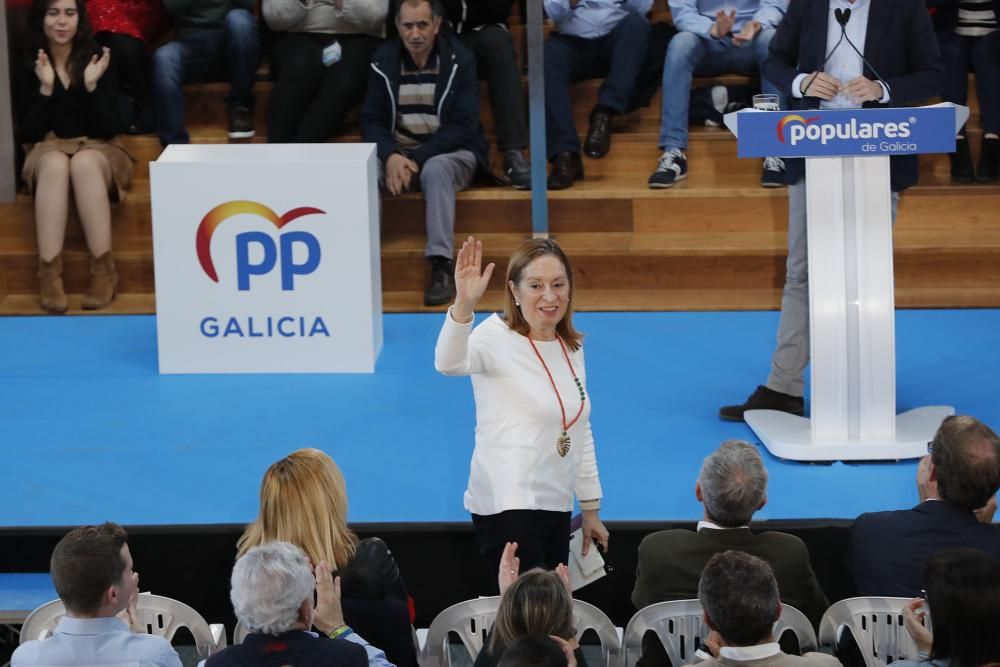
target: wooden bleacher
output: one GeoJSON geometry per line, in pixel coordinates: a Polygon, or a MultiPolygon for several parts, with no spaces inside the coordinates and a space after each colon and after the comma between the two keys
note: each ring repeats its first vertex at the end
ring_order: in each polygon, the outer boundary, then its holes
{"type": "MultiPolygon", "coordinates": [[[[737,160],[735,140],[725,129],[691,127],[689,178],[670,190],[649,190],[645,183],[656,162],[660,95],[648,107],[616,120],[612,151],[603,161],[584,158],[586,178],[571,189],[549,193],[550,230],[574,261],[578,292],[576,307],[587,310],[697,310],[777,308],[783,283],[787,208],[786,191],[760,188],[760,160],[737,160]]],[[[921,179],[902,199],[895,232],[897,304],[902,307],[1000,307],[1000,185],[951,185],[947,155],[921,156],[921,179]]],[[[104,313],[151,313],[155,311],[148,164],[161,152],[156,136],[124,137],[124,143],[138,160],[135,179],[125,202],[114,210],[114,251],[120,274],[119,297],[104,313]]],[[[421,311],[427,267],[424,258],[424,206],[419,194],[384,199],[382,233],[383,300],[386,312],[421,311]]],[[[530,194],[503,187],[479,188],[458,195],[456,237],[475,234],[484,240],[489,260],[504,266],[511,250],[531,233],[530,194]]],[[[12,204],[0,204],[0,314],[42,314],[37,297],[37,261],[31,197],[21,194],[12,204]]],[[[193,142],[225,143],[224,84],[190,85],[186,92],[188,125],[193,142]]],[[[76,219],[70,221],[64,259],[71,312],[77,312],[87,281],[88,254],[76,219]]],[[[600,81],[587,81],[574,87],[574,114],[579,132],[585,132],[600,81]]],[[[257,142],[263,142],[270,83],[257,83],[257,142]]],[[[971,86],[969,136],[975,150],[981,137],[977,103],[971,86]]],[[[482,307],[499,308],[502,301],[502,271],[497,272],[482,307]]],[[[481,97],[483,122],[492,141],[493,121],[485,85],[481,97]]],[[[518,16],[511,21],[516,44],[523,49],[523,27],[518,16]]],[[[359,141],[356,124],[336,141],[359,141]]],[[[665,2],[658,0],[654,20],[665,19],[665,2]]],[[[745,81],[745,77],[729,76],[727,82],[745,81]]]]}

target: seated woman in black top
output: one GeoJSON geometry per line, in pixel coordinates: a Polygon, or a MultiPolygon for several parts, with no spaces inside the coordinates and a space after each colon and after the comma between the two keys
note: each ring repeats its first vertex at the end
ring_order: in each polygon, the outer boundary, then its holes
{"type": "Polygon", "coordinates": [[[238,544],[239,557],[256,546],[278,540],[290,542],[301,548],[314,564],[329,563],[341,578],[343,595],[341,600],[346,623],[375,647],[382,649],[389,661],[398,667],[417,667],[416,651],[413,642],[408,593],[394,558],[385,543],[377,537],[359,541],[347,525],[347,497],[345,481],[338,467],[328,455],[318,449],[302,449],[269,466],[261,485],[259,516],[246,529],[238,544]]]}
{"type": "Polygon", "coordinates": [[[35,196],[35,217],[40,259],[39,273],[41,304],[49,312],[62,313],[69,307],[61,278],[61,259],[71,191],[91,255],[91,283],[81,305],[86,309],[103,308],[113,300],[118,278],[111,254],[111,200],[120,200],[132,177],[133,160],[123,148],[110,140],[121,130],[108,49],[99,50],[93,40],[85,6],[74,0],[34,0],[28,17],[33,45],[33,73],[25,66],[18,73],[19,132],[21,141],[30,145],[21,174],[35,196]]]}

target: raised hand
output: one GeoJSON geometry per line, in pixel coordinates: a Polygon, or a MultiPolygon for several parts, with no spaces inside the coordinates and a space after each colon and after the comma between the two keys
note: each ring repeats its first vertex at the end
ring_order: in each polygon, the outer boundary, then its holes
{"type": "Polygon", "coordinates": [[[554,570],[554,571],[571,597],[573,592],[572,587],[571,578],[567,564],[559,563],[554,570]]]}
{"type": "Polygon", "coordinates": [[[930,631],[925,627],[924,620],[927,614],[924,600],[920,598],[915,598],[907,603],[903,609],[903,613],[904,625],[907,631],[913,639],[919,650],[926,653],[930,653],[933,643],[933,637],[930,631]]]}
{"type": "Polygon", "coordinates": [[[716,39],[722,39],[729,35],[735,22],[735,10],[732,10],[728,13],[721,9],[717,12],[715,21],[709,31],[710,35],[716,39]]]}
{"type": "Polygon", "coordinates": [[[53,90],[55,79],[55,71],[47,55],[44,50],[39,49],[35,63],[35,73],[40,83],[40,91],[42,95],[47,96],[51,95],[53,90]]]}
{"type": "Polygon", "coordinates": [[[520,567],[520,559],[516,556],[517,542],[507,542],[501,557],[498,574],[498,582],[500,595],[503,595],[508,588],[516,581],[519,575],[520,567]]]}
{"type": "Polygon", "coordinates": [[[495,264],[491,263],[482,269],[482,241],[476,240],[473,236],[469,236],[462,246],[458,254],[455,271],[456,299],[453,309],[453,316],[460,321],[466,321],[472,318],[474,310],[484,293],[495,268],[495,264]]]}
{"type": "Polygon", "coordinates": [[[317,598],[313,623],[316,628],[327,634],[345,625],[341,604],[341,593],[340,576],[334,579],[329,565],[324,561],[315,567],[315,587],[317,598]]]}
{"type": "Polygon", "coordinates": [[[110,51],[108,47],[104,47],[101,56],[93,55],[85,68],[83,73],[84,85],[88,92],[94,92],[98,82],[107,70],[110,63],[110,51]]]}

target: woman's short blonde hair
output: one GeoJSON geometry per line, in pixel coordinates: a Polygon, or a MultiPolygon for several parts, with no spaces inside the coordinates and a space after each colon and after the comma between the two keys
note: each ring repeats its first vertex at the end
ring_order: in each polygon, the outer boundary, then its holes
{"type": "Polygon", "coordinates": [[[346,516],[348,508],[345,480],[339,468],[327,454],[317,449],[306,448],[298,450],[271,465],[266,472],[261,484],[259,516],[246,528],[238,543],[238,557],[243,555],[253,547],[273,541],[289,542],[301,548],[307,555],[314,566],[325,560],[334,569],[344,568],[354,555],[358,537],[348,528],[346,516]]]}
{"type": "Polygon", "coordinates": [[[498,661],[504,650],[512,643],[521,637],[554,635],[568,640],[575,636],[572,599],[563,582],[555,572],[536,568],[520,575],[503,595],[491,633],[489,651],[493,658],[498,661]]]}
{"type": "Polygon", "coordinates": [[[530,239],[523,242],[512,254],[507,267],[505,290],[504,320],[511,329],[525,336],[530,335],[530,326],[523,316],[519,307],[515,304],[513,296],[509,287],[511,283],[518,285],[522,279],[525,269],[533,260],[546,256],[553,256],[561,262],[565,269],[569,286],[569,299],[565,316],[556,326],[556,331],[570,349],[575,351],[580,348],[583,335],[575,329],[572,322],[574,297],[574,284],[572,268],[568,258],[559,245],[551,239],[530,239]]]}

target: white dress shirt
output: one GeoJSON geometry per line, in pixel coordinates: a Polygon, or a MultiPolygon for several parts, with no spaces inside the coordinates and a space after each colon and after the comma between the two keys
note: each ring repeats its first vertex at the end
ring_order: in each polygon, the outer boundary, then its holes
{"type": "Polygon", "coordinates": [[[179,657],[168,641],[158,636],[131,632],[127,625],[115,617],[83,619],[64,616],[58,623],[51,637],[41,640],[27,641],[16,649],[11,658],[11,667],[23,667],[64,665],[68,667],[90,665],[129,664],[153,665],[157,667],[183,667],[179,657]]]}
{"type": "Polygon", "coordinates": [[[781,649],[778,643],[774,642],[757,645],[741,647],[731,646],[724,646],[720,648],[720,656],[732,660],[742,662],[757,660],[770,657],[781,653],[781,649]]]}
{"type": "MultiPolygon", "coordinates": [[[[556,445],[562,430],[562,414],[550,379],[526,337],[510,329],[498,315],[492,315],[479,325],[456,323],[448,312],[438,339],[435,352],[435,366],[442,374],[455,376],[470,375],[475,398],[477,423],[468,486],[464,496],[464,507],[474,514],[489,515],[512,509],[572,511],[574,494],[584,500],[602,498],[590,418],[591,402],[588,393],[580,419],[568,430],[572,445],[566,457],[558,456],[556,445]]],[[[580,408],[580,396],[559,341],[534,341],[558,389],[569,422],[580,408]]],[[[567,351],[577,376],[586,388],[586,375],[582,348],[574,352],[567,347],[567,351]]]]}

